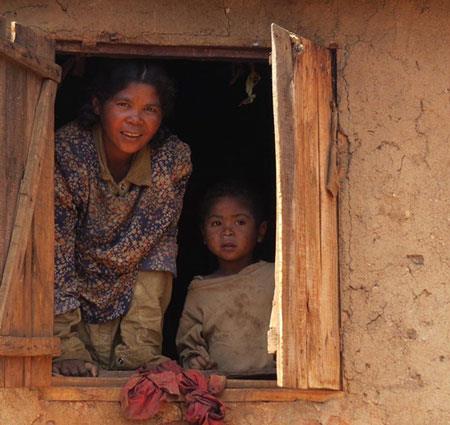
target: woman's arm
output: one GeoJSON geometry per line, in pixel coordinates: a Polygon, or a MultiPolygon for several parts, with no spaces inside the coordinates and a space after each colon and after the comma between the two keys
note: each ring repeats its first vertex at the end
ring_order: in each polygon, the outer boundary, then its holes
{"type": "Polygon", "coordinates": [[[77,309],[80,304],[78,299],[79,291],[79,284],[75,267],[75,248],[76,230],[78,215],[76,201],[77,196],[74,196],[74,190],[83,190],[79,181],[79,176],[72,173],[64,158],[56,152],[56,158],[55,181],[55,313],[60,314],[77,309]]]}

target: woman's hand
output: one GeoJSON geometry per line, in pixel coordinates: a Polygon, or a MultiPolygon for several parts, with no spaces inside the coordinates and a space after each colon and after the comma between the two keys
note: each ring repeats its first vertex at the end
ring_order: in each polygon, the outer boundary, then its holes
{"type": "Polygon", "coordinates": [[[84,360],[71,359],[69,360],[65,360],[57,361],[53,363],[52,373],[55,375],[74,376],[82,376],[80,377],[90,376],[94,377],[98,376],[98,366],[93,363],[84,361],[84,360]]]}
{"type": "Polygon", "coordinates": [[[191,357],[188,361],[189,368],[196,369],[203,369],[201,370],[209,369],[213,369],[217,367],[216,363],[206,359],[199,355],[197,356],[191,357]]]}

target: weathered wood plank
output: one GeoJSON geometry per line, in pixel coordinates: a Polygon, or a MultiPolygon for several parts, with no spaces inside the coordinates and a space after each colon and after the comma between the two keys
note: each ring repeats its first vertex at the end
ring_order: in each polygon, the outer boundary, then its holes
{"type": "Polygon", "coordinates": [[[278,294],[280,328],[277,354],[278,384],[285,387],[303,389],[340,389],[339,326],[337,256],[337,200],[333,193],[327,191],[327,176],[329,164],[332,89],[330,52],[273,24],[272,31],[273,55],[272,59],[277,177],[277,220],[276,283],[278,294]]]}
{"type": "Polygon", "coordinates": [[[330,143],[336,144],[335,135],[330,132],[334,130],[331,104],[333,100],[332,90],[331,57],[329,50],[320,47],[316,47],[318,78],[318,107],[319,129],[320,196],[320,221],[321,265],[322,277],[315,291],[315,297],[311,300],[315,305],[313,310],[318,312],[317,316],[311,318],[310,326],[312,339],[311,344],[315,349],[309,360],[311,367],[308,379],[310,387],[317,388],[340,389],[339,303],[338,280],[338,259],[337,196],[328,190],[327,183],[329,170],[335,168],[328,161],[336,161],[336,157],[330,154],[330,143]]]}
{"type": "MultiPolygon", "coordinates": [[[[51,382],[53,386],[85,386],[89,387],[98,386],[102,387],[109,386],[109,387],[114,386],[122,387],[135,372],[133,371],[113,371],[99,370],[99,377],[79,377],[57,376],[53,376],[51,382]]],[[[276,380],[259,380],[227,379],[227,388],[277,388],[276,380]]]]}
{"type": "MultiPolygon", "coordinates": [[[[23,281],[21,303],[15,307],[21,311],[21,320],[17,322],[15,330],[10,328],[9,335],[19,336],[32,335],[32,311],[31,307],[32,299],[32,286],[33,250],[32,238],[28,237],[28,245],[23,262],[24,263],[23,272],[23,281]]],[[[25,129],[25,143],[29,144],[32,138],[33,124],[36,117],[36,107],[40,95],[42,80],[39,76],[34,73],[28,71],[26,82],[26,98],[23,110],[24,117],[22,123],[25,129]]],[[[23,358],[23,386],[29,386],[31,381],[31,357],[20,356],[23,358]]],[[[35,41],[32,48],[37,50],[39,49],[35,41]]],[[[37,37],[33,34],[33,39],[37,42],[37,37]]],[[[28,144],[28,152],[30,152],[30,147],[28,144]]],[[[19,27],[19,33],[21,32],[19,27]]]]}
{"type": "Polygon", "coordinates": [[[306,328],[306,288],[303,268],[299,267],[305,260],[305,251],[300,248],[305,237],[303,225],[298,221],[299,213],[298,209],[300,192],[298,186],[296,162],[297,156],[295,135],[296,131],[294,119],[295,114],[293,102],[294,56],[290,33],[273,24],[272,29],[272,59],[275,136],[277,203],[275,278],[278,297],[279,346],[277,352],[277,381],[280,386],[295,388],[306,388],[307,384],[306,353],[307,355],[306,339],[303,333],[306,328]]]}
{"type": "Polygon", "coordinates": [[[21,65],[26,69],[30,69],[41,77],[51,79],[59,83],[61,79],[61,74],[60,67],[52,62],[43,59],[36,56],[26,48],[4,40],[0,40],[0,56],[21,65]]]}
{"type": "Polygon", "coordinates": [[[57,82],[61,82],[61,70],[59,66],[54,63],[54,41],[44,38],[43,34],[37,34],[35,31],[14,22],[10,22],[5,19],[0,17],[0,57],[19,65],[24,68],[32,71],[41,77],[51,79],[57,82]]]}
{"type": "MultiPolygon", "coordinates": [[[[317,71],[314,46],[310,41],[301,38],[300,42],[303,47],[302,53],[296,58],[294,74],[294,109],[296,126],[295,141],[298,150],[296,160],[297,168],[296,172],[297,180],[298,203],[297,220],[298,231],[297,246],[297,252],[304,252],[304,257],[298,256],[298,268],[302,270],[301,279],[296,285],[306,286],[306,299],[307,321],[305,329],[307,351],[306,364],[302,365],[308,375],[313,367],[310,362],[311,356],[317,348],[312,337],[311,323],[320,312],[314,311],[315,304],[310,301],[315,298],[315,293],[321,279],[320,254],[320,209],[319,186],[318,142],[317,83],[317,71]]],[[[303,298],[299,302],[304,303],[303,298]]]]}
{"type": "MultiPolygon", "coordinates": [[[[3,141],[0,152],[3,163],[0,190],[0,200],[3,206],[0,218],[0,274],[2,283],[0,289],[0,335],[6,338],[30,336],[34,334],[44,337],[52,337],[53,261],[53,190],[48,190],[53,184],[53,146],[49,137],[53,132],[53,108],[56,82],[49,80],[42,85],[42,75],[59,81],[60,68],[53,63],[54,55],[53,43],[29,29],[18,24],[12,26],[4,19],[0,18],[0,45],[7,48],[8,56],[0,49],[0,135],[3,141]],[[38,190],[42,195],[33,220],[33,212],[38,190]],[[43,160],[46,168],[40,177],[43,160]]],[[[56,350],[43,347],[43,340],[30,342],[25,340],[0,339],[0,385],[9,387],[46,385],[50,384],[51,354],[56,350]]]]}
{"type": "Polygon", "coordinates": [[[0,329],[3,329],[9,321],[8,312],[12,310],[7,306],[11,306],[9,297],[11,293],[14,280],[17,276],[22,265],[28,240],[31,232],[31,225],[37,194],[43,162],[43,157],[46,149],[46,145],[49,135],[47,121],[53,110],[52,94],[55,89],[54,87],[55,83],[50,80],[45,80],[43,84],[36,111],[27,161],[17,200],[16,215],[7,257],[2,278],[2,283],[0,287],[0,329]]]}
{"type": "MultiPolygon", "coordinates": [[[[8,211],[7,198],[9,189],[7,185],[8,181],[9,153],[7,138],[6,118],[7,110],[7,101],[6,97],[7,83],[7,67],[4,60],[0,57],[0,138],[3,142],[0,145],[0,163],[4,165],[0,169],[0,201],[3,206],[0,210],[0,277],[3,273],[5,259],[10,236],[10,229],[8,229],[8,215],[12,213],[8,211]]],[[[0,388],[4,386],[4,361],[0,357],[0,388]]],[[[0,19],[0,39],[3,33],[2,30],[2,22],[0,19]]]]}
{"type": "MultiPolygon", "coordinates": [[[[324,402],[333,399],[342,398],[345,394],[340,391],[318,390],[303,390],[272,388],[259,388],[254,389],[244,388],[228,388],[218,397],[225,402],[269,402],[273,401],[282,402],[290,402],[300,400],[319,402],[324,402]]],[[[101,401],[118,402],[120,398],[121,387],[71,386],[51,386],[51,387],[40,389],[39,394],[41,399],[52,401],[101,401]]]]}
{"type": "MultiPolygon", "coordinates": [[[[53,110],[47,120],[48,129],[46,138],[47,144],[39,188],[39,200],[36,204],[32,229],[33,251],[32,291],[31,312],[32,310],[31,336],[49,336],[53,334],[53,310],[54,288],[54,191],[48,188],[53,188],[54,158],[53,110]]],[[[30,385],[34,387],[50,385],[52,360],[51,356],[32,358],[31,364],[32,372],[30,385]]],[[[56,83],[50,95],[49,103],[53,104],[56,92],[56,83]]]]}
{"type": "Polygon", "coordinates": [[[58,69],[59,67],[54,63],[55,55],[55,42],[47,37],[45,32],[27,27],[17,22],[11,22],[10,29],[10,34],[13,34],[10,41],[27,49],[40,59],[44,59],[49,61],[53,68],[58,69]]]}
{"type": "Polygon", "coordinates": [[[25,136],[25,127],[23,123],[25,120],[25,100],[27,97],[25,92],[26,80],[26,71],[1,59],[2,66],[5,70],[5,78],[1,97],[4,101],[5,106],[2,114],[0,118],[3,131],[2,145],[3,149],[2,158],[3,179],[1,180],[2,188],[2,201],[4,216],[2,221],[0,230],[2,237],[2,250],[0,253],[0,270],[3,274],[15,216],[18,192],[28,149],[28,145],[25,136]]]}
{"type": "Polygon", "coordinates": [[[52,355],[56,355],[60,354],[59,343],[59,339],[55,337],[31,337],[9,336],[0,336],[0,356],[27,356],[31,357],[35,356],[52,355]]]}
{"type": "MultiPolygon", "coordinates": [[[[26,321],[25,312],[26,284],[27,275],[29,272],[29,261],[23,260],[21,266],[15,277],[14,287],[9,296],[10,302],[8,315],[9,319],[2,330],[2,333],[9,335],[23,336],[26,332],[26,321]]],[[[5,387],[10,388],[15,388],[24,386],[25,382],[25,360],[24,356],[16,357],[7,356],[5,359],[5,387]]],[[[27,247],[29,253],[30,245],[28,242],[27,247]]]]}
{"type": "MultiPolygon", "coordinates": [[[[28,102],[32,102],[33,107],[36,101],[28,94],[28,74],[26,69],[11,63],[3,61],[7,69],[7,77],[5,91],[5,97],[7,101],[7,107],[5,115],[1,118],[5,120],[6,131],[5,140],[7,146],[6,181],[1,182],[6,186],[6,198],[5,207],[7,211],[7,218],[4,236],[6,242],[4,256],[5,261],[3,269],[3,277],[6,270],[7,252],[13,233],[20,183],[26,161],[29,144],[29,138],[27,138],[27,122],[33,119],[33,115],[27,121],[28,102]]],[[[5,327],[0,328],[2,334],[23,335],[23,317],[24,275],[25,274],[23,257],[15,272],[15,286],[9,298],[9,320],[5,327]]],[[[15,387],[22,386],[24,381],[24,358],[5,358],[4,363],[4,387],[15,387]]],[[[28,243],[24,240],[23,251],[29,249],[28,243]]],[[[1,296],[2,287],[0,287],[0,302],[2,301],[1,296]]]]}
{"type": "Polygon", "coordinates": [[[212,46],[189,46],[173,45],[163,46],[159,45],[120,43],[109,43],[101,42],[89,44],[85,44],[80,40],[64,40],[58,39],[56,42],[56,50],[74,54],[101,56],[130,57],[131,56],[149,58],[191,59],[196,58],[203,60],[214,60],[241,61],[246,60],[266,62],[269,57],[270,49],[266,47],[234,47],[212,46]]]}

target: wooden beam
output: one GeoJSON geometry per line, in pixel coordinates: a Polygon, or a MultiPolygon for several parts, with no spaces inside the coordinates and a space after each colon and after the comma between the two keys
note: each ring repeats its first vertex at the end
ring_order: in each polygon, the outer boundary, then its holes
{"type": "Polygon", "coordinates": [[[0,336],[0,357],[27,357],[44,356],[48,355],[55,356],[60,355],[60,345],[59,338],[53,337],[24,337],[0,336]]]}
{"type": "MultiPolygon", "coordinates": [[[[73,387],[71,386],[102,387],[124,386],[127,381],[135,372],[133,371],[108,371],[100,370],[99,376],[94,378],[90,377],[84,377],[54,376],[52,378],[52,386],[73,387]]],[[[266,389],[271,388],[277,388],[276,381],[274,380],[247,380],[241,379],[237,380],[233,379],[227,379],[227,388],[237,388],[241,389],[245,388],[249,388],[253,389],[258,388],[262,388],[266,389]]]]}
{"type": "Polygon", "coordinates": [[[44,78],[50,79],[58,83],[61,79],[61,71],[59,66],[52,62],[43,58],[34,55],[31,51],[26,48],[11,42],[0,39],[0,55],[11,61],[15,62],[34,72],[44,78]]]}
{"type": "Polygon", "coordinates": [[[154,45],[117,43],[111,42],[83,43],[82,40],[56,40],[56,51],[59,53],[69,53],[93,56],[134,57],[183,59],[218,60],[237,60],[268,61],[270,52],[270,49],[263,47],[253,47],[231,46],[227,47],[213,46],[168,46],[154,45]]]}
{"type": "MultiPolygon", "coordinates": [[[[332,399],[343,398],[345,394],[341,391],[321,390],[305,390],[270,388],[227,388],[219,397],[222,401],[231,403],[236,402],[289,402],[301,400],[316,402],[324,402],[332,399]]],[[[120,398],[121,387],[75,386],[53,386],[46,388],[39,389],[40,398],[49,401],[95,401],[118,402],[120,398]]],[[[182,398],[178,400],[181,402],[182,398]]]]}

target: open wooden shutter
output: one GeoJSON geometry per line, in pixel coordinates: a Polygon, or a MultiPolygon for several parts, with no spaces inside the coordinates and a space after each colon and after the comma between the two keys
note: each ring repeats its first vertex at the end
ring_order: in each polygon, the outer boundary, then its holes
{"type": "Polygon", "coordinates": [[[50,385],[51,375],[51,357],[59,350],[58,340],[53,336],[54,227],[53,140],[54,98],[61,71],[54,61],[54,49],[52,43],[28,29],[2,19],[0,23],[0,247],[0,387],[33,387],[50,385]]]}
{"type": "Polygon", "coordinates": [[[327,179],[334,177],[334,160],[335,126],[332,113],[333,101],[331,55],[330,51],[272,24],[272,63],[277,177],[276,297],[278,312],[277,372],[279,386],[306,389],[340,389],[340,366],[337,225],[337,193],[333,190],[327,190],[327,179]]]}

